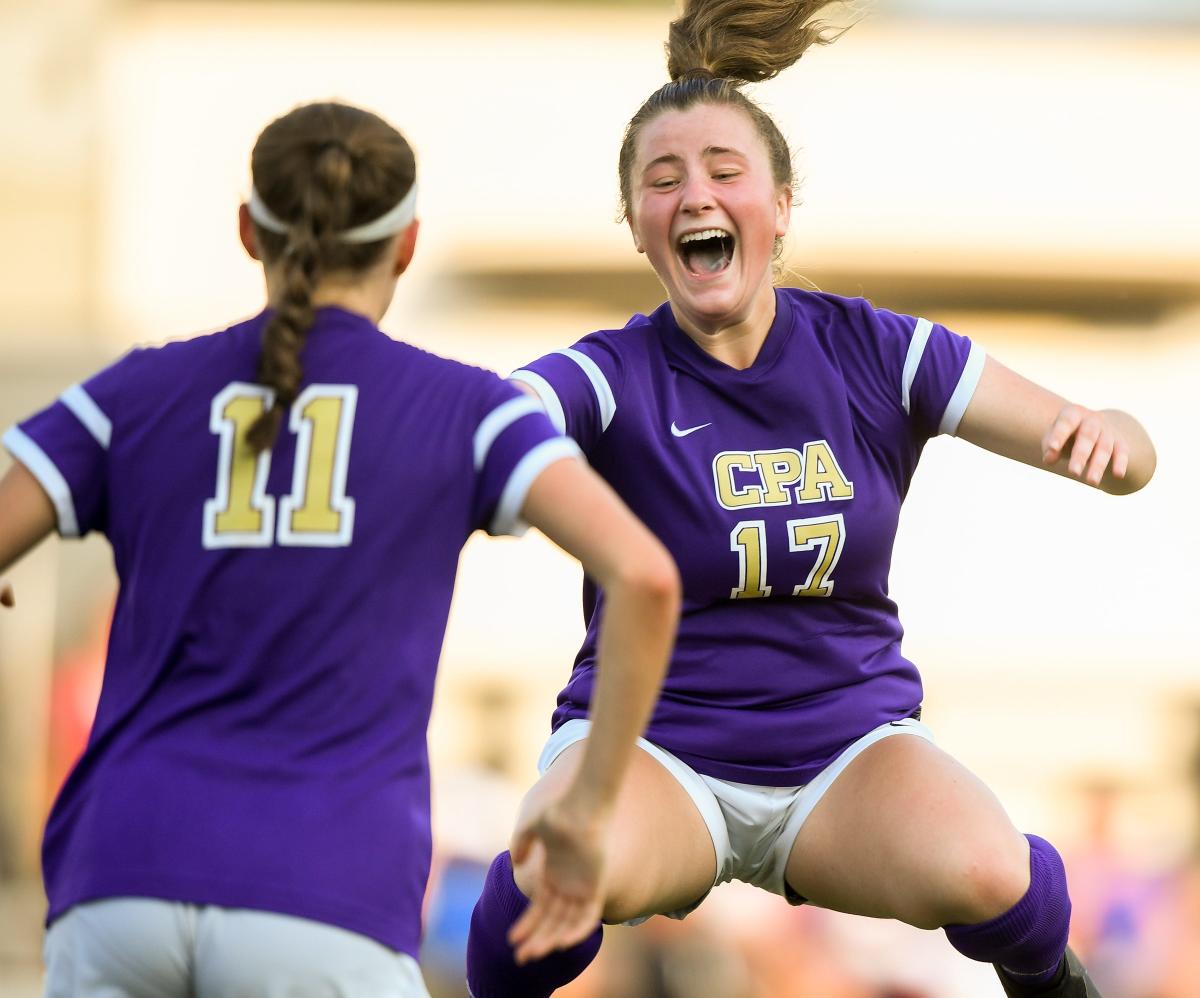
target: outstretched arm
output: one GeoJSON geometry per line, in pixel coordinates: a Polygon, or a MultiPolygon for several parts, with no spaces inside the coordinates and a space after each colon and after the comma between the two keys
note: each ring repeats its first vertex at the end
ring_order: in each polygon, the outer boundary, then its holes
{"type": "Polygon", "coordinates": [[[509,934],[519,963],[536,959],[557,948],[570,947],[592,933],[600,917],[606,829],[636,740],[647,724],[667,668],[680,608],[680,581],[670,554],[603,481],[580,460],[561,460],[549,466],[532,484],[521,516],[581,562],[586,572],[605,592],[605,611],[598,639],[597,681],[590,714],[592,725],[580,768],[564,795],[535,816],[516,834],[512,861],[519,863],[536,840],[544,847],[545,859],[539,883],[528,909],[509,934]]]}
{"type": "MultiPolygon", "coordinates": [[[[55,523],[55,512],[51,501],[36,479],[22,463],[16,461],[0,481],[0,574],[53,530],[55,523]]],[[[12,607],[14,603],[14,594],[11,586],[0,577],[0,605],[12,607]]]]}
{"type": "Polygon", "coordinates": [[[1070,402],[1019,375],[989,356],[975,392],[956,431],[958,436],[995,453],[1078,480],[1115,495],[1136,492],[1151,479],[1156,465],[1156,454],[1146,430],[1131,416],[1119,410],[1092,410],[1070,402]]]}

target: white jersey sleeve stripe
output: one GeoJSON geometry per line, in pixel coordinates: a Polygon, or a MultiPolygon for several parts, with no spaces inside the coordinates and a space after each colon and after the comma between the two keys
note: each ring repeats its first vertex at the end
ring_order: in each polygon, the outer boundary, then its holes
{"type": "Polygon", "coordinates": [[[551,422],[559,433],[566,433],[565,415],[561,402],[553,388],[548,381],[534,372],[525,369],[521,369],[511,373],[508,380],[528,385],[533,389],[542,403],[551,422]]]}
{"type": "Polygon", "coordinates": [[[956,434],[961,419],[973,396],[981,376],[986,360],[986,351],[976,344],[972,343],[965,366],[940,422],[938,432],[952,435],[956,434]]]}
{"type": "Polygon", "coordinates": [[[3,443],[15,459],[21,462],[35,477],[50,498],[56,510],[59,532],[62,537],[79,537],[78,522],[69,486],[58,468],[33,439],[26,434],[18,427],[13,426],[4,434],[3,443]]]}
{"type": "Polygon", "coordinates": [[[916,323],[906,356],[902,374],[902,404],[905,412],[910,414],[910,396],[912,385],[914,381],[930,335],[932,331],[932,323],[927,319],[919,318],[916,323]]]}
{"type": "Polygon", "coordinates": [[[516,465],[502,491],[490,529],[493,535],[509,534],[520,536],[528,529],[528,525],[519,520],[519,515],[531,486],[541,472],[551,464],[563,458],[580,457],[582,453],[576,443],[569,438],[561,437],[545,441],[531,449],[516,465]]]}
{"type": "Polygon", "coordinates": [[[601,415],[602,431],[607,429],[615,413],[616,402],[610,385],[600,368],[589,356],[573,348],[566,348],[557,352],[572,359],[586,374],[595,392],[601,415]]]}
{"type": "Polygon", "coordinates": [[[491,411],[480,423],[475,433],[473,442],[474,466],[477,472],[483,468],[492,445],[502,432],[519,419],[527,415],[544,412],[544,407],[538,400],[523,394],[520,398],[515,398],[503,403],[491,411]]]}
{"type": "Polygon", "coordinates": [[[111,444],[112,428],[111,421],[81,385],[75,383],[61,394],[60,399],[92,435],[103,449],[107,450],[111,444]]]}

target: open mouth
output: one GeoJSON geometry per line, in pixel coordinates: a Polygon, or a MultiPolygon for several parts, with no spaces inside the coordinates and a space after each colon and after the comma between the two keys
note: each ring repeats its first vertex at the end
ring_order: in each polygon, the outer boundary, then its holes
{"type": "Polygon", "coordinates": [[[711,228],[702,231],[689,233],[682,236],[678,243],[678,254],[686,270],[694,276],[706,276],[720,273],[727,269],[732,261],[735,248],[735,238],[725,230],[717,228],[711,228]]]}

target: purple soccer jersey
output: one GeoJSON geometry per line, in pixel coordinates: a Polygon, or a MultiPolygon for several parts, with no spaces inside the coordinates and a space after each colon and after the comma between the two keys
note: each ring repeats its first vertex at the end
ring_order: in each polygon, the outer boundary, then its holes
{"type": "MultiPolygon", "coordinates": [[[[598,332],[511,375],[536,390],[555,424],[577,440],[592,464],[671,551],[684,579],[684,606],[670,671],[646,736],[706,775],[760,786],[804,785],[848,744],[878,725],[918,711],[923,693],[917,670],[901,653],[902,626],[888,592],[888,573],[901,504],[926,439],[939,432],[954,432],[977,384],[985,358],[981,350],[939,325],[874,308],[865,301],[780,288],[775,319],[754,365],[739,372],[708,355],[678,328],[668,304],[618,330],[598,332]]],[[[586,716],[593,688],[597,627],[604,595],[585,582],[584,607],[588,631],[552,723],[586,716]]]]}
{"type": "Polygon", "coordinates": [[[335,924],[416,956],[430,851],[426,726],[460,549],[473,530],[519,533],[518,515],[529,486],[544,467],[578,449],[557,433],[536,402],[496,376],[393,341],[361,315],[322,308],[301,356],[306,379],[272,450],[255,458],[242,441],[271,393],[254,381],[265,314],[216,334],[131,353],[4,435],[5,446],[37,476],[55,504],[63,536],[102,530],[112,543],[120,587],[97,718],[85,752],[68,779],[50,815],[42,854],[51,921],[79,901],[134,895],[273,911],[335,924]]]}

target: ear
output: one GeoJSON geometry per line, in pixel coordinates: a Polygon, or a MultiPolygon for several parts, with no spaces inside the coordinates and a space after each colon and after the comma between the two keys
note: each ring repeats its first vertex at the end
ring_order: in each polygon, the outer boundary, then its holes
{"type": "Polygon", "coordinates": [[[637,252],[641,254],[645,254],[645,250],[632,217],[627,216],[626,220],[637,252]]]}
{"type": "Polygon", "coordinates": [[[792,192],[790,188],[782,188],[779,193],[776,202],[776,219],[775,234],[778,239],[787,235],[790,223],[790,216],[792,204],[792,192]]]}
{"type": "Polygon", "coordinates": [[[404,273],[410,264],[414,255],[420,224],[420,219],[414,219],[396,241],[396,247],[394,261],[393,274],[397,277],[404,273]]]}
{"type": "Polygon", "coordinates": [[[246,203],[242,203],[239,208],[238,218],[239,236],[243,246],[250,258],[256,261],[261,261],[262,257],[258,245],[254,223],[249,213],[249,208],[246,203]]]}

